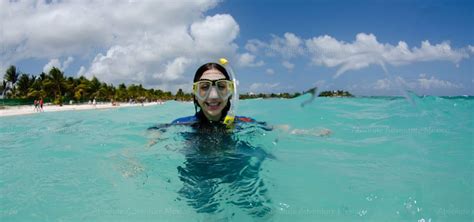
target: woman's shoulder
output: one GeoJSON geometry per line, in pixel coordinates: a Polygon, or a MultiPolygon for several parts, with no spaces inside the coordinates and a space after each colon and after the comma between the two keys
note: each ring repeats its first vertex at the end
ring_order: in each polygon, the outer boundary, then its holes
{"type": "Polygon", "coordinates": [[[185,116],[187,117],[182,117],[174,120],[170,123],[158,124],[154,126],[148,128],[148,130],[160,130],[164,132],[169,127],[179,125],[191,125],[197,122],[198,122],[198,120],[196,116],[185,116]]]}
{"type": "MultiPolygon", "coordinates": [[[[198,121],[200,119],[195,115],[191,116],[182,117],[178,118],[172,121],[171,124],[180,124],[193,123],[198,121]]],[[[235,117],[234,121],[239,122],[246,122],[250,123],[254,122],[258,122],[253,118],[245,116],[235,116],[235,117]]]]}
{"type": "Polygon", "coordinates": [[[252,122],[257,122],[254,118],[243,116],[235,116],[235,120],[233,121],[240,122],[247,122],[251,123],[252,122]]]}
{"type": "Polygon", "coordinates": [[[255,119],[250,117],[244,116],[236,116],[234,122],[238,125],[245,125],[248,123],[249,123],[254,126],[261,127],[259,128],[269,131],[273,130],[271,129],[273,128],[266,123],[267,122],[262,121],[258,121],[255,119]]]}
{"type": "Polygon", "coordinates": [[[197,119],[196,115],[191,116],[181,117],[172,121],[171,124],[187,124],[194,123],[198,121],[198,117],[197,119]]]}

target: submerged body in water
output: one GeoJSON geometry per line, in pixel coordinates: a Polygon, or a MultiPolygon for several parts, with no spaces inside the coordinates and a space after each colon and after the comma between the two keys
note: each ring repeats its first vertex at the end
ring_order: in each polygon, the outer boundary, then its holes
{"type": "Polygon", "coordinates": [[[170,127],[178,125],[191,128],[185,132],[180,132],[180,136],[184,139],[184,146],[179,150],[185,155],[185,160],[182,165],[177,167],[179,178],[184,185],[178,192],[179,200],[184,200],[199,213],[218,213],[224,210],[226,205],[233,205],[242,209],[250,215],[257,217],[262,217],[271,213],[271,200],[268,195],[266,186],[259,174],[262,169],[263,160],[274,157],[260,147],[256,147],[244,140],[240,140],[236,132],[243,129],[247,133],[254,131],[271,130],[265,124],[246,117],[236,117],[235,127],[234,131],[229,131],[224,124],[218,122],[200,121],[197,116],[181,118],[172,123],[150,128],[164,133],[170,127]]]}

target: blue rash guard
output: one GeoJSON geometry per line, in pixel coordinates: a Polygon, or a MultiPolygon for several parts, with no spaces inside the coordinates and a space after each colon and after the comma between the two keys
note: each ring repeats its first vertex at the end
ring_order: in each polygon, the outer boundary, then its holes
{"type": "MultiPolygon", "coordinates": [[[[222,123],[222,119],[221,121],[209,121],[201,111],[192,116],[189,116],[176,119],[176,120],[172,121],[171,125],[188,125],[199,128],[204,128],[210,126],[219,127],[226,126],[222,123]]],[[[264,122],[257,121],[254,119],[249,117],[241,116],[235,116],[233,124],[236,128],[240,128],[247,124],[249,124],[260,127],[261,128],[268,131],[273,130],[264,122]]]]}
{"type": "MultiPolygon", "coordinates": [[[[179,125],[183,125],[190,126],[194,128],[205,128],[210,126],[219,127],[226,127],[221,121],[210,121],[206,118],[202,112],[199,112],[192,116],[182,117],[174,120],[168,124],[160,124],[154,127],[150,127],[149,130],[158,129],[162,129],[166,128],[170,126],[179,125]]],[[[233,123],[236,128],[240,128],[247,124],[251,124],[267,131],[271,131],[273,129],[264,122],[258,121],[252,118],[243,116],[236,116],[233,123]]]]}
{"type": "MultiPolygon", "coordinates": [[[[182,124],[183,125],[189,125],[200,122],[199,121],[199,117],[198,119],[197,115],[193,115],[195,116],[190,116],[178,118],[171,122],[171,124],[176,125],[182,124]]],[[[255,119],[247,117],[241,116],[236,116],[234,120],[234,124],[243,123],[241,122],[256,123],[257,121],[255,119]]]]}

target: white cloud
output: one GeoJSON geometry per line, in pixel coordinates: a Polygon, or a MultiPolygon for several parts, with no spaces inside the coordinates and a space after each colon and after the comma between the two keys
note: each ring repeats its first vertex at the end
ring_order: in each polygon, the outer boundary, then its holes
{"type": "Polygon", "coordinates": [[[62,70],[66,70],[69,66],[74,60],[74,58],[70,56],[65,60],[67,61],[64,61],[62,66],[62,70]]]}
{"type": "Polygon", "coordinates": [[[443,89],[458,88],[462,88],[462,84],[456,84],[446,80],[441,80],[436,78],[432,76],[428,78],[425,74],[421,74],[419,79],[417,79],[418,83],[418,86],[422,89],[443,89]]]}
{"type": "Polygon", "coordinates": [[[248,40],[245,46],[245,49],[250,52],[253,53],[257,53],[259,52],[261,48],[264,48],[268,46],[268,44],[262,41],[254,39],[250,40],[248,40]]]}
{"type": "Polygon", "coordinates": [[[468,45],[467,48],[470,52],[472,54],[474,54],[474,46],[470,45],[468,45]]]}
{"type": "Polygon", "coordinates": [[[54,67],[59,68],[61,67],[61,63],[60,63],[59,59],[51,59],[43,68],[43,72],[45,73],[49,73],[50,70],[54,67]]]}
{"type": "Polygon", "coordinates": [[[391,82],[387,79],[378,79],[380,80],[376,80],[376,81],[373,88],[377,90],[387,90],[391,88],[391,82]]]}
{"type": "Polygon", "coordinates": [[[45,1],[2,1],[2,6],[0,10],[0,17],[9,19],[1,23],[4,25],[3,29],[9,31],[3,33],[2,40],[7,50],[7,56],[11,59],[18,59],[31,57],[44,58],[58,57],[68,54],[79,54],[93,51],[99,48],[107,48],[118,43],[132,42],[148,31],[154,33],[159,32],[163,33],[170,27],[180,26],[184,24],[189,24],[200,17],[203,12],[217,4],[218,0],[180,1],[158,0],[154,1],[53,1],[49,2],[45,1]]]}
{"type": "Polygon", "coordinates": [[[61,71],[65,71],[74,60],[74,58],[72,57],[68,57],[62,64],[59,59],[55,58],[56,59],[51,59],[43,68],[43,72],[45,73],[49,73],[50,70],[54,67],[55,67],[61,70],[61,71]]]}
{"type": "Polygon", "coordinates": [[[242,53],[244,54],[240,54],[238,58],[238,65],[242,67],[254,67],[263,66],[264,64],[264,62],[262,61],[255,62],[256,56],[249,53],[242,53]]]}
{"type": "Polygon", "coordinates": [[[371,65],[389,64],[392,65],[403,65],[417,62],[436,61],[447,61],[452,62],[458,65],[461,60],[468,58],[473,51],[473,47],[469,45],[465,48],[455,49],[451,47],[449,42],[444,42],[437,44],[432,44],[428,41],[423,41],[419,47],[414,47],[410,48],[406,42],[400,41],[397,45],[393,45],[379,42],[374,34],[369,34],[361,33],[357,34],[355,40],[350,43],[338,40],[328,35],[314,37],[309,39],[302,39],[291,33],[285,33],[283,37],[273,36],[269,43],[255,39],[247,41],[246,49],[254,53],[259,53],[263,48],[267,56],[279,56],[284,60],[299,56],[306,56],[310,59],[312,64],[329,67],[339,68],[334,76],[336,77],[347,71],[365,68],[371,65]]]}
{"type": "Polygon", "coordinates": [[[206,55],[215,57],[222,56],[223,53],[228,54],[232,53],[236,50],[238,46],[233,42],[237,36],[239,32],[239,27],[233,17],[227,14],[218,14],[213,16],[208,16],[203,20],[195,22],[191,25],[190,32],[191,37],[194,39],[194,46],[197,53],[202,56],[206,55]]]}
{"type": "Polygon", "coordinates": [[[236,37],[239,29],[237,24],[233,18],[229,15],[218,15],[210,16],[192,23],[189,31],[185,26],[170,28],[164,33],[150,33],[138,40],[127,45],[117,45],[110,48],[105,55],[99,54],[96,56],[87,72],[86,76],[95,76],[108,82],[117,83],[125,82],[128,83],[142,83],[147,86],[162,87],[167,90],[175,90],[177,85],[190,82],[190,77],[186,79],[184,73],[194,73],[195,69],[200,63],[209,62],[223,56],[230,58],[238,58],[239,56],[236,52],[237,47],[233,41],[236,37]]]}
{"type": "Polygon", "coordinates": [[[170,81],[178,79],[184,72],[186,69],[187,65],[189,65],[190,61],[189,59],[183,57],[179,57],[170,62],[166,65],[165,71],[163,73],[159,73],[155,76],[156,78],[170,81]]]}
{"type": "Polygon", "coordinates": [[[281,38],[277,36],[273,36],[273,38],[271,41],[269,46],[268,46],[271,51],[270,53],[275,53],[279,54],[284,58],[292,58],[303,54],[304,50],[302,46],[303,40],[296,36],[295,34],[291,33],[285,33],[283,37],[284,38],[281,38]]]}
{"type": "Polygon", "coordinates": [[[245,44],[245,49],[250,52],[253,53],[258,53],[261,47],[262,48],[265,44],[265,43],[259,40],[256,40],[255,39],[247,41],[246,46],[245,44]]]}
{"type": "Polygon", "coordinates": [[[400,89],[404,88],[412,90],[418,90],[441,89],[458,89],[463,87],[463,84],[458,84],[445,80],[438,79],[433,76],[429,76],[426,74],[420,74],[417,79],[412,81],[408,81],[399,76],[391,80],[386,78],[377,80],[369,87],[375,90],[379,90],[384,91],[391,90],[400,89]]]}
{"type": "Polygon", "coordinates": [[[86,68],[83,66],[82,65],[76,75],[77,76],[82,76],[86,74],[86,68]]]}
{"type": "Polygon", "coordinates": [[[295,65],[294,64],[289,62],[290,61],[284,61],[283,60],[282,65],[290,71],[293,69],[295,65]]]}
{"type": "Polygon", "coordinates": [[[255,39],[249,40],[246,45],[245,49],[253,53],[258,53],[262,49],[264,49],[266,55],[271,56],[280,56],[285,59],[289,59],[304,54],[304,50],[303,40],[294,34],[292,33],[286,33],[281,37],[272,34],[272,40],[268,43],[255,39]]]}
{"type": "Polygon", "coordinates": [[[273,69],[269,68],[268,68],[265,70],[266,74],[273,75],[275,72],[273,69]]]}
{"type": "Polygon", "coordinates": [[[394,65],[400,65],[423,61],[448,61],[458,64],[462,59],[470,57],[463,49],[452,49],[449,43],[445,42],[434,45],[427,41],[423,41],[420,48],[416,47],[409,49],[407,44],[401,40],[396,46],[379,43],[374,34],[369,34],[359,33],[356,37],[355,41],[351,43],[346,43],[335,39],[329,36],[325,36],[317,37],[307,40],[306,44],[313,63],[319,65],[323,65],[329,67],[339,67],[335,77],[349,70],[355,70],[367,67],[374,64],[388,63],[394,65]]]}
{"type": "MultiPolygon", "coordinates": [[[[123,82],[128,83],[141,83],[148,87],[164,86],[173,91],[178,85],[190,82],[189,78],[185,78],[187,74],[191,75],[201,63],[215,61],[221,57],[226,57],[232,62],[238,63],[240,58],[249,58],[247,54],[240,55],[236,52],[238,47],[234,42],[239,32],[239,26],[232,16],[225,14],[220,14],[204,17],[205,12],[218,4],[220,0],[178,1],[158,0],[156,1],[53,1],[49,3],[45,1],[0,1],[0,17],[9,19],[2,22],[3,29],[10,31],[2,33],[2,44],[4,48],[3,60],[7,65],[28,58],[49,59],[51,64],[58,65],[59,61],[52,61],[56,58],[79,57],[85,58],[92,57],[92,64],[86,64],[79,70],[78,75],[95,76],[104,81],[115,84],[123,82]]],[[[262,65],[261,61],[247,61],[246,65],[255,66],[262,65]]],[[[61,66],[66,69],[71,61],[66,60],[61,66]]]]}
{"type": "Polygon", "coordinates": [[[280,83],[254,83],[250,85],[249,90],[253,92],[268,92],[272,90],[280,85],[280,83]]]}

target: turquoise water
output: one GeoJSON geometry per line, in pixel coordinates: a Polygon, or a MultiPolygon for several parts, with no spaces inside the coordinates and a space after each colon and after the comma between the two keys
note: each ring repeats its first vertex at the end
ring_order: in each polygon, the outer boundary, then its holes
{"type": "Polygon", "coordinates": [[[32,115],[0,118],[0,221],[7,221],[318,221],[472,221],[474,217],[473,124],[474,99],[470,97],[445,98],[439,97],[413,97],[414,106],[402,98],[318,98],[303,108],[299,105],[308,98],[302,97],[296,99],[248,100],[239,102],[239,113],[281,128],[269,132],[251,125],[231,135],[197,135],[187,127],[170,127],[165,132],[146,129],[158,123],[167,123],[178,117],[192,115],[194,110],[191,103],[168,102],[164,105],[117,109],[43,113],[32,115]],[[331,130],[330,136],[319,136],[321,130],[331,130]],[[195,147],[204,147],[207,151],[201,152],[195,147]]]}

